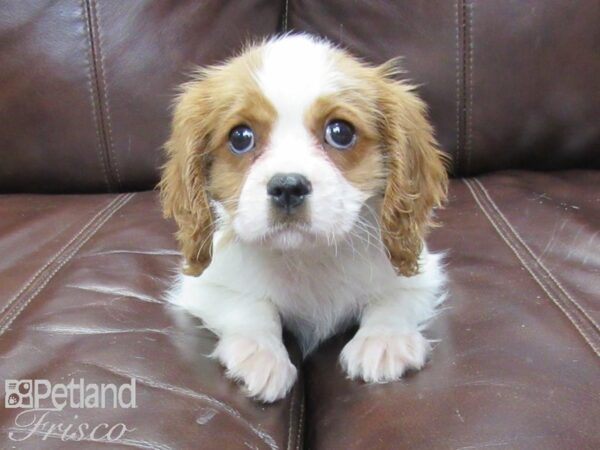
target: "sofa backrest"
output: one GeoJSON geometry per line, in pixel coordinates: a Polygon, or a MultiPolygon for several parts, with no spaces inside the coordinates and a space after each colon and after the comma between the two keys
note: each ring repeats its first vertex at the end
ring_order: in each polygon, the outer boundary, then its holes
{"type": "Polygon", "coordinates": [[[18,1],[0,0],[0,192],[91,192],[151,189],[158,180],[158,169],[162,161],[161,147],[169,132],[169,107],[177,86],[194,66],[213,63],[240,49],[244,42],[290,29],[323,35],[376,64],[402,54],[408,78],[421,85],[419,91],[430,106],[431,116],[444,149],[454,157],[454,175],[470,175],[507,168],[550,169],[600,167],[600,1],[526,0],[513,1],[429,0],[370,1],[320,0],[190,0],[116,1],[104,0],[18,1]]]}
{"type": "Polygon", "coordinates": [[[542,170],[554,170],[570,168],[600,168],[600,2],[596,0],[405,0],[401,1],[289,0],[288,27],[324,35],[341,43],[371,61],[382,62],[397,55],[404,55],[407,77],[422,85],[420,92],[429,105],[439,138],[445,149],[452,154],[455,174],[466,176],[510,168],[542,170]]]}
{"type": "Polygon", "coordinates": [[[150,189],[156,184],[162,157],[161,147],[168,135],[170,108],[178,84],[184,81],[194,66],[214,63],[240,48],[247,39],[271,35],[277,30],[280,13],[280,2],[259,0],[232,1],[210,0],[32,0],[0,1],[0,191],[90,192],[150,189]]]}

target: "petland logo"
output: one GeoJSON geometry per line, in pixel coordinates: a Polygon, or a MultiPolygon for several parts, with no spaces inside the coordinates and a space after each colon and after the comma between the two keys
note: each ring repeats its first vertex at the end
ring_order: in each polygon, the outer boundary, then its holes
{"type": "Polygon", "coordinates": [[[5,380],[5,408],[33,408],[37,409],[45,407],[58,411],[63,410],[67,405],[71,408],[136,408],[136,388],[135,379],[131,379],[130,384],[124,384],[118,387],[114,384],[85,384],[83,379],[76,380],[72,379],[68,384],[52,384],[47,380],[5,380]]]}
{"type": "Polygon", "coordinates": [[[80,421],[78,413],[66,419],[63,409],[99,409],[137,408],[136,397],[136,381],[133,377],[129,383],[119,385],[108,383],[85,383],[84,379],[71,379],[69,383],[52,384],[49,380],[5,380],[5,409],[24,409],[15,416],[15,425],[9,433],[9,438],[14,441],[23,441],[35,435],[45,440],[49,437],[58,438],[64,441],[81,441],[86,440],[112,442],[120,441],[127,432],[136,431],[122,423],[110,424],[104,422],[97,424],[80,421]]]}

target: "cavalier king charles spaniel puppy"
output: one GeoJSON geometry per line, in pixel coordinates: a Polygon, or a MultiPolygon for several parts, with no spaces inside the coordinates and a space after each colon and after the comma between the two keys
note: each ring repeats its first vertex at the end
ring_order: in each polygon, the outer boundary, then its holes
{"type": "Polygon", "coordinates": [[[167,157],[159,187],[165,215],[174,218],[178,226],[177,238],[184,258],[182,272],[168,299],[198,317],[220,338],[212,355],[222,363],[228,376],[242,383],[248,395],[267,403],[283,398],[295,382],[296,372],[282,341],[282,326],[296,335],[305,356],[325,339],[357,320],[361,326],[340,354],[341,365],[348,377],[376,383],[398,380],[407,370],[423,368],[431,345],[421,332],[443,297],[445,278],[440,255],[429,253],[423,239],[433,222],[431,211],[445,200],[447,187],[446,164],[426,116],[426,108],[411,86],[395,79],[400,72],[396,59],[377,67],[362,62],[327,41],[301,34],[272,38],[219,65],[199,69],[192,80],[184,85],[176,101],[171,137],[166,145],[167,157]]]}

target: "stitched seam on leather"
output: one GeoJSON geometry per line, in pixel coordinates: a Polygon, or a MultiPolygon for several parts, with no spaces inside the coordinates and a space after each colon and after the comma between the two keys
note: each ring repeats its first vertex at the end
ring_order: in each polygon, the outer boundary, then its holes
{"type": "Polygon", "coordinates": [[[0,336],[7,328],[25,308],[41,291],[54,276],[77,252],[95,233],[120,207],[127,203],[134,194],[130,194],[126,197],[121,196],[107,208],[103,210],[101,215],[96,218],[95,224],[86,230],[84,234],[80,234],[79,242],[75,243],[71,249],[71,253],[66,252],[60,255],[58,259],[64,258],[53,271],[48,274],[46,278],[29,297],[28,299],[17,302],[14,305],[21,303],[21,306],[16,306],[12,312],[0,319],[0,336]]]}
{"type": "MultiPolygon", "coordinates": [[[[289,415],[288,433],[287,448],[288,450],[292,450],[292,439],[293,433],[294,415],[295,405],[297,397],[297,392],[299,388],[297,383],[293,389],[293,394],[290,402],[289,415]]],[[[298,383],[298,380],[295,382],[298,383]]]]}
{"type": "Polygon", "coordinates": [[[572,323],[583,338],[590,346],[596,355],[600,356],[600,350],[595,343],[593,343],[591,338],[582,327],[582,323],[577,320],[559,300],[550,291],[550,286],[546,285],[542,280],[535,272],[532,267],[528,265],[524,258],[513,243],[510,240],[510,235],[508,231],[502,230],[500,224],[493,219],[488,211],[483,205],[483,201],[476,193],[473,187],[465,181],[477,203],[500,236],[510,248],[540,287],[542,288],[553,302],[567,317],[572,323]]]}
{"type": "Polygon", "coordinates": [[[99,81],[101,81],[103,86],[102,90],[103,94],[105,115],[107,146],[111,156],[111,162],[110,166],[114,169],[117,183],[117,188],[120,188],[121,182],[117,159],[114,146],[112,127],[112,122],[110,112],[110,106],[108,89],[108,85],[105,72],[104,55],[102,51],[103,37],[102,29],[100,19],[99,6],[94,0],[90,0],[98,34],[97,49],[99,72],[99,81]]]}
{"type": "Polygon", "coordinates": [[[594,321],[580,305],[575,302],[570,304],[573,298],[566,295],[564,289],[561,290],[556,284],[552,284],[549,280],[557,281],[545,267],[541,267],[538,260],[530,249],[520,237],[507,219],[501,212],[494,202],[481,182],[478,185],[485,196],[489,204],[495,211],[499,221],[505,224],[504,226],[506,235],[521,243],[527,253],[532,261],[533,267],[537,268],[537,276],[542,279],[548,289],[553,291],[555,295],[554,299],[562,304],[565,309],[570,309],[572,315],[577,316],[573,318],[578,321],[583,328],[590,328],[588,337],[591,339],[596,338],[595,348],[600,347],[600,336],[597,331],[597,325],[594,321]],[[574,305],[577,309],[572,309],[574,305]],[[586,317],[590,322],[586,322],[586,317]],[[584,317],[580,317],[582,313],[584,317]]]}
{"type": "Polygon", "coordinates": [[[88,52],[87,60],[88,72],[87,76],[88,84],[88,89],[91,101],[91,110],[97,141],[97,152],[99,156],[102,173],[107,186],[107,189],[110,190],[110,181],[108,177],[107,164],[105,160],[105,155],[103,151],[103,139],[101,135],[102,126],[100,121],[97,101],[92,79],[93,75],[93,51],[91,41],[91,32],[89,15],[86,3],[86,0],[81,0],[81,6],[83,14],[83,19],[85,30],[87,34],[87,42],[88,52]]]}
{"type": "Polygon", "coordinates": [[[470,167],[471,133],[472,111],[472,72],[473,68],[472,49],[472,13],[473,5],[467,0],[457,0],[456,7],[456,15],[457,31],[456,36],[457,44],[457,53],[456,57],[457,73],[457,137],[456,162],[457,166],[455,172],[462,173],[469,173],[470,167]]]}
{"type": "Polygon", "coordinates": [[[552,273],[534,253],[517,232],[516,230],[501,211],[483,184],[478,180],[474,180],[479,186],[488,200],[499,216],[504,221],[515,237],[522,245],[529,254],[551,280],[555,283],[557,288],[563,293],[565,297],[573,303],[586,317],[594,326],[600,332],[600,325],[588,313],[581,305],[581,304],[572,297],[563,286],[554,276],[552,273]]]}
{"type": "Polygon", "coordinates": [[[79,236],[90,227],[99,216],[103,213],[114,203],[118,200],[118,197],[108,202],[106,206],[102,207],[75,235],[46,262],[22,287],[8,302],[0,311],[0,318],[6,310],[18,299],[20,295],[34,283],[38,276],[40,276],[44,270],[58,258],[79,236]]]}
{"type": "MultiPolygon", "coordinates": [[[[595,334],[593,329],[587,330],[591,326],[586,321],[584,317],[581,317],[577,310],[573,310],[569,303],[561,294],[547,279],[548,277],[541,271],[534,258],[532,258],[531,265],[526,264],[526,268],[549,296],[552,301],[563,311],[574,324],[578,330],[594,350],[599,357],[600,355],[600,350],[596,334],[596,342],[592,343],[595,334]]],[[[518,245],[515,241],[515,237],[511,233],[509,228],[505,224],[502,228],[502,219],[499,217],[497,224],[502,230],[507,239],[511,240],[513,244],[513,251],[518,252],[518,245]]],[[[519,253],[520,259],[524,261],[526,255],[519,253]]],[[[488,208],[492,204],[488,202],[488,208]]]]}
{"type": "Polygon", "coordinates": [[[460,29],[461,29],[460,10],[460,0],[456,0],[455,7],[456,31],[456,53],[455,57],[456,69],[456,141],[456,163],[455,172],[459,172],[460,170],[461,131],[461,93],[462,89],[461,72],[461,44],[460,38],[461,34],[460,29]]]}
{"type": "Polygon", "coordinates": [[[103,87],[100,79],[99,66],[100,55],[98,53],[99,50],[97,40],[96,19],[93,8],[90,3],[94,0],[84,0],[85,2],[88,21],[89,43],[92,57],[93,79],[97,103],[98,121],[100,130],[100,134],[102,138],[102,149],[109,185],[109,190],[113,190],[115,183],[107,133],[107,129],[103,103],[103,87]]]}
{"type": "Polygon", "coordinates": [[[80,236],[79,242],[75,243],[70,252],[64,254],[64,258],[58,264],[48,275],[46,278],[29,297],[20,302],[14,303],[15,309],[0,320],[0,335],[2,335],[14,321],[38,295],[53,278],[73,257],[90,238],[123,206],[136,194],[134,193],[119,197],[118,201],[113,204],[94,225],[85,233],[80,236]]]}
{"type": "Polygon", "coordinates": [[[303,440],[303,429],[304,425],[305,405],[305,399],[304,390],[301,386],[299,390],[300,402],[300,408],[299,415],[297,432],[296,437],[296,450],[300,450],[302,446],[303,440]]]}
{"type": "Polygon", "coordinates": [[[558,307],[572,324],[598,357],[600,357],[600,350],[584,330],[581,325],[571,313],[550,291],[549,287],[546,285],[529,265],[510,239],[508,234],[502,231],[501,227],[494,219],[471,184],[467,179],[462,180],[467,186],[477,204],[488,220],[501,238],[518,258],[522,265],[529,273],[534,280],[548,296],[553,303],[558,307]]]}
{"type": "Polygon", "coordinates": [[[465,0],[465,7],[467,12],[466,16],[466,36],[465,49],[466,55],[465,62],[468,66],[468,71],[465,80],[465,132],[466,136],[465,141],[465,154],[466,158],[465,165],[465,171],[470,174],[471,170],[472,138],[473,106],[473,89],[474,53],[473,20],[473,13],[475,1],[471,1],[465,0]]]}

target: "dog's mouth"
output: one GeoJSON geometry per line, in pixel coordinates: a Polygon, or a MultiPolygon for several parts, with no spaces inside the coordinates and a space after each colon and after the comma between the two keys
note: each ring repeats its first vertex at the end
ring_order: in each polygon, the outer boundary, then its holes
{"type": "Polygon", "coordinates": [[[293,249],[305,246],[314,243],[316,240],[316,236],[308,223],[297,221],[287,221],[283,222],[278,222],[272,225],[264,235],[263,240],[266,244],[279,249],[293,249]]]}
{"type": "Polygon", "coordinates": [[[286,221],[284,222],[279,222],[272,224],[265,235],[267,239],[271,237],[277,236],[282,234],[291,233],[298,233],[304,235],[314,235],[314,233],[312,232],[310,224],[305,222],[291,221],[286,221]]]}

